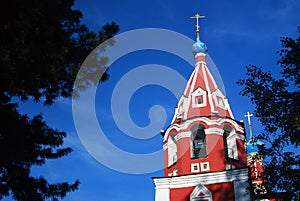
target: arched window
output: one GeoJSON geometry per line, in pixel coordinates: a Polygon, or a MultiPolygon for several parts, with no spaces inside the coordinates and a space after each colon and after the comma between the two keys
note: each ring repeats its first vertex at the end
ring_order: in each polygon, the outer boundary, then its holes
{"type": "Polygon", "coordinates": [[[201,124],[196,124],[191,127],[191,157],[194,158],[203,158],[207,157],[206,144],[206,140],[205,127],[201,124]]]}
{"type": "Polygon", "coordinates": [[[225,125],[223,128],[224,132],[223,134],[224,152],[225,157],[231,158],[234,159],[238,159],[237,149],[236,144],[236,138],[234,134],[234,129],[228,125],[225,125]]]}
{"type": "Polygon", "coordinates": [[[227,149],[229,149],[228,146],[228,140],[227,142],[228,138],[228,135],[229,137],[231,130],[232,132],[232,128],[230,126],[226,125],[223,127],[224,132],[223,135],[224,152],[225,157],[229,157],[230,153],[230,150],[227,149]]]}
{"type": "Polygon", "coordinates": [[[169,135],[167,145],[168,143],[168,166],[170,166],[174,164],[177,160],[177,147],[175,138],[176,134],[175,132],[174,132],[169,135]]]}

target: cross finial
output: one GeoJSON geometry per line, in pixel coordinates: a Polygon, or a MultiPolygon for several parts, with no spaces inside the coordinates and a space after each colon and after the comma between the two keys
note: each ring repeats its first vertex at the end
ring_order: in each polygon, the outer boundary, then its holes
{"type": "Polygon", "coordinates": [[[202,16],[197,13],[193,16],[189,18],[197,19],[196,20],[196,29],[197,39],[200,39],[200,31],[199,18],[205,18],[205,16],[202,16]]]}
{"type": "Polygon", "coordinates": [[[254,114],[250,114],[248,111],[246,115],[243,116],[247,117],[248,120],[248,124],[250,132],[250,137],[252,137],[252,131],[251,118],[253,115],[254,114]]]}

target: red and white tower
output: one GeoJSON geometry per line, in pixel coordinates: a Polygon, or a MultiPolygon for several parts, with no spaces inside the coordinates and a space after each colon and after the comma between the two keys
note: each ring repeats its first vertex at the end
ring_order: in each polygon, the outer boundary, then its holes
{"type": "Polygon", "coordinates": [[[193,18],[197,18],[197,38],[196,42],[193,46],[193,52],[196,62],[195,68],[188,81],[184,92],[180,99],[176,108],[174,117],[171,123],[164,132],[164,177],[159,177],[153,178],[156,190],[155,201],[194,201],[198,200],[213,201],[231,201],[235,200],[239,201],[250,200],[249,179],[246,156],[245,137],[243,123],[235,120],[232,113],[227,99],[224,94],[218,87],[206,63],[206,59],[207,49],[205,44],[200,41],[198,19],[205,17],[197,14],[193,18]]]}
{"type": "Polygon", "coordinates": [[[248,125],[250,133],[250,138],[247,142],[247,162],[250,172],[250,179],[252,187],[253,193],[252,198],[253,196],[253,200],[258,201],[276,201],[291,200],[291,197],[287,194],[283,192],[279,193],[273,193],[275,192],[268,193],[266,187],[266,176],[264,172],[264,165],[263,163],[264,157],[261,152],[260,153],[259,147],[264,147],[264,143],[258,139],[253,136],[251,123],[250,118],[250,117],[254,115],[247,112],[248,113],[244,116],[248,118],[248,125]]]}
{"type": "Polygon", "coordinates": [[[247,143],[247,162],[248,166],[250,169],[250,177],[252,185],[254,196],[255,197],[259,195],[263,195],[267,194],[265,177],[264,173],[263,156],[263,155],[259,153],[259,146],[263,146],[263,143],[258,139],[253,137],[251,121],[250,122],[250,117],[254,115],[247,112],[248,113],[244,116],[248,118],[248,125],[250,133],[250,138],[247,143]]]}

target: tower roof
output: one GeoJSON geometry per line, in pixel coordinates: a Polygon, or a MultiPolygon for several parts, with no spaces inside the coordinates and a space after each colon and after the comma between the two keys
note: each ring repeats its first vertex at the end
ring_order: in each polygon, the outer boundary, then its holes
{"type": "Polygon", "coordinates": [[[185,90],[178,103],[172,123],[173,123],[199,116],[211,116],[216,115],[225,117],[234,118],[231,111],[228,101],[224,94],[219,88],[216,83],[206,63],[206,59],[207,49],[205,43],[201,42],[200,39],[198,19],[205,17],[198,14],[192,17],[197,19],[196,31],[197,35],[196,41],[192,47],[192,53],[194,54],[196,62],[195,68],[188,81],[185,90]]]}

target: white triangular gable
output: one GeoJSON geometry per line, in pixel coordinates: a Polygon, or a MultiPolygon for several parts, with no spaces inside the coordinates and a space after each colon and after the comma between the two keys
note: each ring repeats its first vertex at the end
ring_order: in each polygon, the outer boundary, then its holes
{"type": "Polygon", "coordinates": [[[212,196],[211,190],[210,192],[209,189],[207,189],[204,185],[200,184],[198,184],[193,191],[190,196],[190,201],[200,201],[202,200],[213,201],[212,196]]]}
{"type": "Polygon", "coordinates": [[[212,94],[213,99],[216,106],[225,110],[227,110],[227,103],[226,98],[223,93],[222,93],[220,89],[216,89],[212,94]]]}
{"type": "MultiPolygon", "coordinates": [[[[174,118],[182,119],[184,116],[184,114],[186,111],[187,106],[188,102],[187,97],[186,97],[183,95],[182,95],[179,101],[176,109],[175,112],[174,118]]],[[[174,122],[174,119],[173,120],[174,122]]]]}
{"type": "Polygon", "coordinates": [[[203,107],[207,105],[207,99],[206,101],[207,92],[200,87],[199,87],[193,92],[192,93],[192,107],[194,108],[199,107],[203,107]],[[198,103],[197,98],[201,98],[201,102],[199,102],[198,103]]]}

